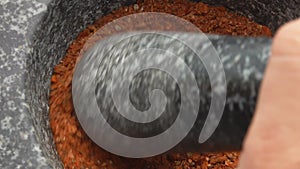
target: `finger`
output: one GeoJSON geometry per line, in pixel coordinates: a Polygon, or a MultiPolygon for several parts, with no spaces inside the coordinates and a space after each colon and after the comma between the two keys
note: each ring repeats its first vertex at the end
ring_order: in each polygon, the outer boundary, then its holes
{"type": "Polygon", "coordinates": [[[282,27],[275,36],[272,48],[272,55],[269,61],[261,88],[256,112],[245,140],[239,167],[242,169],[280,169],[287,168],[291,169],[300,167],[300,20],[296,20],[282,27]]]}

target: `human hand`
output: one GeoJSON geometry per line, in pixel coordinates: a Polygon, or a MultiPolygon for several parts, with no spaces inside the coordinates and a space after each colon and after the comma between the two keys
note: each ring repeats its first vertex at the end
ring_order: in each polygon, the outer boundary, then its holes
{"type": "Polygon", "coordinates": [[[275,35],[272,47],[272,54],[269,61],[261,88],[257,108],[253,120],[245,140],[243,150],[241,156],[239,168],[242,169],[300,169],[300,18],[283,26],[275,35]]]}

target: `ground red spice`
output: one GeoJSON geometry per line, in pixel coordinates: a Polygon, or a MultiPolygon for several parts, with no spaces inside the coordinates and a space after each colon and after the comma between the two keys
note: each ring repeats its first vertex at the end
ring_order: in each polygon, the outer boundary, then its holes
{"type": "Polygon", "coordinates": [[[188,20],[198,27],[205,33],[250,36],[272,36],[271,31],[266,27],[258,24],[244,17],[232,12],[227,11],[224,7],[214,7],[201,3],[190,2],[186,0],[171,0],[167,1],[155,0],[145,0],[129,7],[122,7],[108,15],[101,18],[81,32],[75,41],[69,47],[66,55],[58,65],[54,68],[54,72],[51,79],[50,108],[50,124],[53,134],[54,140],[58,154],[63,163],[65,168],[78,168],[83,169],[87,168],[94,169],[100,168],[113,169],[140,169],[144,168],[153,169],[167,169],[171,168],[178,169],[218,169],[216,168],[227,169],[236,168],[239,156],[239,152],[232,152],[212,154],[191,153],[181,154],[166,154],[150,158],[142,159],[130,159],[113,155],[103,150],[90,140],[81,127],[76,118],[72,101],[71,89],[71,85],[74,68],[80,52],[88,38],[104,25],[116,19],[126,15],[142,12],[163,12],[172,14],[188,20]]]}

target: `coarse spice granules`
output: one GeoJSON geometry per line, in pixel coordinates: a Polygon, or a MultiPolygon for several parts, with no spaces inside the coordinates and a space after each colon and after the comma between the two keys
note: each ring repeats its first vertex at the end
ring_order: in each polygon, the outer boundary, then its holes
{"type": "Polygon", "coordinates": [[[236,168],[239,156],[239,152],[233,152],[210,154],[192,153],[180,154],[176,153],[170,154],[165,154],[151,158],[141,159],[131,159],[117,156],[103,150],[90,140],[81,127],[76,117],[72,101],[71,85],[74,68],[80,52],[88,38],[104,25],[120,17],[136,13],[145,12],[163,12],[178,16],[189,21],[198,27],[202,32],[207,33],[248,36],[272,36],[271,32],[267,27],[257,24],[249,19],[227,10],[223,7],[215,7],[200,3],[191,2],[186,0],[171,0],[167,1],[155,0],[145,0],[134,5],[121,8],[101,18],[81,32],[75,41],[69,47],[66,55],[59,64],[55,66],[53,75],[51,79],[50,106],[50,124],[53,134],[54,140],[58,154],[63,163],[65,168],[86,169],[86,168],[95,169],[99,168],[114,169],[168,169],[172,168],[177,169],[229,169],[236,168]]]}

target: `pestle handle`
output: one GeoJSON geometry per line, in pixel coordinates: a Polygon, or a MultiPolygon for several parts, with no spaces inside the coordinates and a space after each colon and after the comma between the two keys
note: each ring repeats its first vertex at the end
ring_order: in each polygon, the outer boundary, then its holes
{"type": "Polygon", "coordinates": [[[106,150],[118,155],[137,158],[148,157],[169,151],[192,152],[190,151],[203,152],[228,151],[239,150],[255,109],[259,89],[270,53],[271,39],[267,38],[250,38],[175,32],[133,32],[125,34],[120,34],[98,42],[93,48],[89,49],[77,65],[73,78],[72,90],[74,107],[79,121],[85,131],[93,141],[106,150]]]}

